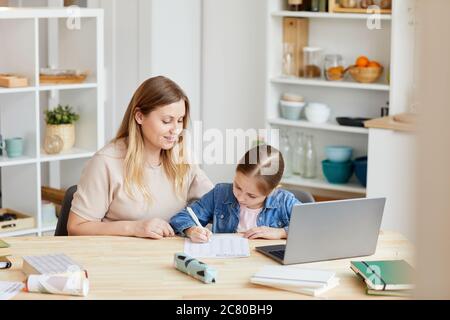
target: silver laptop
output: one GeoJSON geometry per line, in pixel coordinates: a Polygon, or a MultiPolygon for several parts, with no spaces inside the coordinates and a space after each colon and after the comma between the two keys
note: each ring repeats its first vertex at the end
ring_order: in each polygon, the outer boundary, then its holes
{"type": "Polygon", "coordinates": [[[285,265],[367,256],[374,254],[376,249],[386,198],[355,199],[315,203],[310,203],[294,206],[292,210],[287,241],[285,245],[276,245],[256,247],[256,250],[268,256],[285,265]]]}

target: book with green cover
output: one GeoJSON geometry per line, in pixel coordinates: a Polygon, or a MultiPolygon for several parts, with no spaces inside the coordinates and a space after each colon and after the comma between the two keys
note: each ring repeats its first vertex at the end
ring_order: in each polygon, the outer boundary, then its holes
{"type": "Polygon", "coordinates": [[[11,255],[10,245],[4,241],[0,239],[0,257],[4,256],[11,255]]]}
{"type": "Polygon", "coordinates": [[[351,261],[351,269],[356,273],[363,277],[369,289],[374,290],[410,290],[414,288],[413,282],[414,270],[405,260],[393,260],[389,261],[351,261]]]}
{"type": "Polygon", "coordinates": [[[367,289],[367,293],[368,295],[383,296],[403,297],[411,297],[414,291],[410,290],[377,290],[367,289]]]}

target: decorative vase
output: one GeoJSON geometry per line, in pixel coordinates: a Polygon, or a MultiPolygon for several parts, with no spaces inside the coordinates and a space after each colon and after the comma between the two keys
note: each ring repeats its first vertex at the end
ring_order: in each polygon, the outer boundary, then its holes
{"type": "Polygon", "coordinates": [[[47,124],[46,129],[46,136],[51,136],[55,135],[59,136],[62,140],[63,142],[63,146],[62,151],[66,151],[70,149],[74,146],[75,142],[75,125],[73,124],[51,125],[47,124]]]}

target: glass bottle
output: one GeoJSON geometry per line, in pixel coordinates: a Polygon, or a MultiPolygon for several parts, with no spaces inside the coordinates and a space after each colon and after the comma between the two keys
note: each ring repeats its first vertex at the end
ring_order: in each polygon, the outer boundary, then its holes
{"type": "Polygon", "coordinates": [[[305,172],[304,177],[310,179],[315,178],[316,176],[316,162],[317,158],[312,135],[307,135],[306,140],[306,145],[305,166],[305,172]]]}
{"type": "Polygon", "coordinates": [[[298,134],[297,132],[297,138],[294,152],[293,157],[293,173],[298,175],[303,176],[305,172],[305,151],[304,134],[303,132],[299,132],[298,134]]]}
{"type": "Polygon", "coordinates": [[[311,11],[314,12],[319,12],[320,10],[320,0],[311,0],[311,11]]]}
{"type": "Polygon", "coordinates": [[[320,0],[320,2],[319,6],[320,10],[318,11],[323,12],[328,12],[328,0],[320,0]]]}
{"type": "Polygon", "coordinates": [[[290,11],[303,11],[304,9],[304,7],[303,0],[288,0],[288,7],[290,11]]]}
{"type": "Polygon", "coordinates": [[[292,152],[291,147],[289,141],[288,135],[283,133],[281,137],[281,150],[280,150],[283,156],[285,164],[283,177],[291,177],[292,175],[292,152]]]}
{"type": "Polygon", "coordinates": [[[302,76],[306,78],[321,78],[321,69],[322,49],[317,47],[304,47],[303,50],[304,64],[303,69],[302,76]]]}

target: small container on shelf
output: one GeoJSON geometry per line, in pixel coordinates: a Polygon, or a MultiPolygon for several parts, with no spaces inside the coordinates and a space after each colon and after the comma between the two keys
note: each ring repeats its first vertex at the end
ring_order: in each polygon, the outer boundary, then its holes
{"type": "Polygon", "coordinates": [[[25,229],[33,229],[35,226],[35,218],[27,214],[12,209],[4,208],[0,208],[0,233],[12,232],[25,229]]]}
{"type": "Polygon", "coordinates": [[[312,0],[287,0],[288,4],[288,9],[291,11],[310,11],[311,9],[311,4],[312,0]]]}
{"type": "Polygon", "coordinates": [[[322,49],[317,47],[303,47],[304,59],[304,66],[301,75],[305,78],[321,78],[321,69],[322,61],[321,63],[322,55],[322,49]]]}
{"type": "Polygon", "coordinates": [[[23,87],[27,87],[28,85],[28,78],[17,75],[11,74],[0,74],[0,87],[13,88],[23,87]]]}
{"type": "Polygon", "coordinates": [[[39,78],[40,84],[79,84],[84,82],[89,74],[89,71],[84,71],[68,69],[60,69],[42,68],[40,71],[40,76],[39,78]]]}
{"type": "Polygon", "coordinates": [[[324,68],[324,72],[326,80],[331,81],[340,81],[344,79],[345,71],[343,59],[341,55],[337,54],[330,54],[325,56],[324,68]]]}

